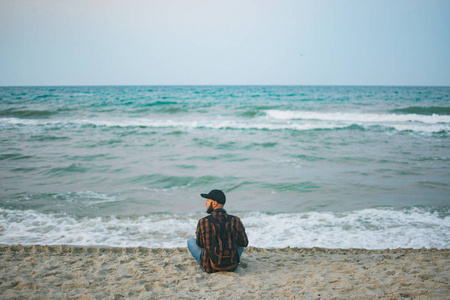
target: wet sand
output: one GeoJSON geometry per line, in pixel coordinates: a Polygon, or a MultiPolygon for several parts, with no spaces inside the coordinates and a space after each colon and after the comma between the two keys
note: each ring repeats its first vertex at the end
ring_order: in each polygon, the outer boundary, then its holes
{"type": "Polygon", "coordinates": [[[0,299],[7,299],[375,299],[450,299],[450,249],[405,249],[385,250],[300,248],[266,249],[249,247],[244,252],[242,260],[248,266],[239,268],[236,272],[204,273],[185,248],[164,249],[92,247],[51,246],[0,246],[0,299]]]}

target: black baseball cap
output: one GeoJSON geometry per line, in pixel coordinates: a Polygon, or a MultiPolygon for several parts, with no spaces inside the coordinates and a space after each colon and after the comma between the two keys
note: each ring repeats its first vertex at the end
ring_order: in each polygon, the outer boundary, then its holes
{"type": "Polygon", "coordinates": [[[216,201],[221,204],[225,204],[226,200],[225,194],[220,190],[215,189],[206,194],[201,193],[201,197],[208,199],[210,199],[216,201]]]}

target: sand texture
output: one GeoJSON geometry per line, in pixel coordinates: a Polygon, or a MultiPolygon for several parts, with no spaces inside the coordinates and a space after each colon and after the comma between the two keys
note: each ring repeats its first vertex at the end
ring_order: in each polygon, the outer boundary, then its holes
{"type": "Polygon", "coordinates": [[[375,251],[356,249],[335,250],[315,248],[311,249],[292,248],[276,249],[247,248],[241,259],[247,264],[246,268],[240,267],[235,273],[225,272],[210,274],[204,273],[185,248],[170,249],[74,247],[70,246],[20,246],[0,246],[0,299],[7,299],[399,299],[403,298],[426,299],[450,299],[450,250],[422,249],[418,250],[406,249],[375,251]]]}

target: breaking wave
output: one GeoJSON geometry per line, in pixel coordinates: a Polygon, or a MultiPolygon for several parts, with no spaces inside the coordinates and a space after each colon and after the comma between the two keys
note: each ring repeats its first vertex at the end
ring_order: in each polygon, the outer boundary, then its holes
{"type": "Polygon", "coordinates": [[[445,132],[450,131],[450,116],[441,116],[442,119],[438,120],[430,116],[422,116],[421,121],[417,118],[409,117],[392,117],[396,115],[371,115],[331,114],[311,113],[307,114],[288,112],[268,112],[269,116],[276,120],[272,121],[264,118],[255,119],[251,121],[235,120],[217,120],[213,121],[209,120],[175,120],[169,119],[165,120],[139,119],[129,119],[113,120],[91,119],[63,121],[61,120],[44,120],[9,118],[0,118],[0,127],[17,126],[29,126],[59,128],[74,127],[74,128],[85,127],[108,127],[131,128],[174,128],[182,130],[191,129],[239,130],[291,130],[298,131],[355,129],[355,125],[359,128],[366,129],[383,127],[386,129],[393,129],[399,131],[426,132],[430,133],[445,132]],[[288,120],[284,122],[280,122],[280,120],[288,120]]]}
{"type": "MultiPolygon", "coordinates": [[[[268,248],[295,247],[353,248],[379,249],[392,248],[450,248],[450,217],[448,209],[437,211],[425,208],[407,208],[399,210],[382,208],[380,209],[368,209],[343,213],[320,212],[272,214],[257,212],[239,214],[246,228],[251,246],[268,248]]],[[[187,239],[194,236],[197,223],[202,214],[193,214],[179,215],[163,213],[139,216],[77,217],[65,214],[51,213],[41,213],[31,210],[22,211],[18,210],[0,209],[0,244],[45,244],[50,245],[65,244],[70,245],[136,247],[162,248],[185,247],[187,239]]]]}
{"type": "Polygon", "coordinates": [[[444,115],[437,115],[435,114],[430,116],[414,114],[385,114],[363,113],[343,113],[341,112],[329,113],[302,111],[291,111],[271,110],[267,110],[266,114],[271,118],[279,120],[311,120],[334,121],[347,122],[370,123],[376,123],[380,124],[394,122],[419,122],[432,124],[445,123],[450,123],[450,116],[444,115]]]}

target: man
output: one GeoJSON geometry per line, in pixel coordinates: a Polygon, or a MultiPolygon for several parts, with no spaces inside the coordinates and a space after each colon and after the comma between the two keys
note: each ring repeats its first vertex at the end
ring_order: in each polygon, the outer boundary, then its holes
{"type": "Polygon", "coordinates": [[[237,250],[238,258],[237,265],[228,271],[234,271],[238,266],[240,258],[244,249],[248,244],[248,239],[243,225],[241,221],[238,217],[230,215],[223,209],[226,199],[225,194],[220,190],[213,190],[207,194],[201,194],[202,197],[207,199],[206,204],[207,212],[211,216],[205,217],[199,220],[196,232],[196,238],[192,238],[187,241],[189,251],[200,265],[203,270],[209,273],[221,271],[211,263],[211,253],[215,239],[214,232],[218,231],[214,227],[213,223],[224,222],[224,220],[229,220],[232,225],[231,228],[235,231],[231,233],[236,237],[237,250]]]}

